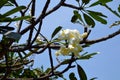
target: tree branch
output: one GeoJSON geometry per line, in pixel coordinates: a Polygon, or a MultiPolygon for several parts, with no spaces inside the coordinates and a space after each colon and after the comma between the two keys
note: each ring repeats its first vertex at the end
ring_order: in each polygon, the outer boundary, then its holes
{"type": "Polygon", "coordinates": [[[54,68],[53,61],[52,57],[51,48],[48,48],[50,61],[52,71],[52,75],[54,75],[54,68]]]}
{"type": "MultiPolygon", "coordinates": [[[[105,41],[114,37],[120,34],[120,28],[119,30],[111,34],[109,34],[109,35],[98,39],[92,40],[86,40],[86,39],[80,42],[80,44],[86,43],[89,44],[94,44],[100,42],[105,41]]],[[[17,51],[21,52],[19,51],[24,51],[28,49],[29,49],[29,47],[21,48],[18,46],[20,45],[16,46],[13,46],[8,50],[14,52],[19,52],[17,51]]],[[[30,47],[33,48],[44,48],[45,46],[45,49],[49,46],[43,45],[34,45],[30,47]]],[[[49,45],[50,48],[53,49],[58,50],[60,47],[59,43],[58,45],[54,45],[53,44],[49,45]]]]}
{"type": "Polygon", "coordinates": [[[120,28],[119,30],[111,34],[110,34],[107,36],[94,40],[87,40],[80,43],[85,43],[94,44],[100,42],[105,41],[114,37],[120,34],[120,28]]]}
{"type": "Polygon", "coordinates": [[[80,10],[84,9],[82,7],[78,7],[70,4],[64,3],[63,2],[62,6],[67,7],[74,9],[80,10]]]}

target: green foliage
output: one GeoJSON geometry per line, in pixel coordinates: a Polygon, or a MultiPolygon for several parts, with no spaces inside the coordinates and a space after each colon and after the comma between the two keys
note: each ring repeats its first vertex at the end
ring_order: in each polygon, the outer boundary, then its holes
{"type": "Polygon", "coordinates": [[[102,17],[107,18],[107,16],[100,12],[97,12],[88,10],[86,10],[92,14],[102,17]]]}
{"type": "Polygon", "coordinates": [[[93,17],[91,17],[98,21],[101,22],[102,24],[107,24],[107,21],[104,19],[102,17],[108,17],[104,15],[102,13],[99,13],[100,12],[88,11],[88,14],[93,17]],[[103,16],[101,17],[101,16],[103,16]]]}
{"type": "Polygon", "coordinates": [[[53,31],[51,38],[53,38],[62,28],[63,27],[59,26],[53,31]]]}
{"type": "Polygon", "coordinates": [[[12,15],[13,14],[26,8],[25,6],[19,6],[7,12],[2,15],[3,17],[12,15]]]}
{"type": "Polygon", "coordinates": [[[80,60],[89,59],[93,57],[95,55],[99,54],[99,52],[89,53],[89,55],[87,51],[86,53],[82,54],[81,57],[79,57],[80,60]]]}
{"type": "Polygon", "coordinates": [[[102,4],[103,5],[109,2],[114,1],[112,0],[99,0],[100,4],[101,2],[102,4]]]}
{"type": "MultiPolygon", "coordinates": [[[[74,10],[73,14],[74,12],[74,14],[71,19],[71,22],[74,23],[78,23],[85,26],[87,25],[88,26],[92,26],[93,29],[96,23],[95,24],[95,20],[102,23],[103,24],[107,24],[107,21],[103,18],[107,18],[107,16],[100,12],[93,11],[89,10],[87,10],[85,6],[86,6],[86,4],[87,4],[91,1],[89,0],[82,0],[82,4],[83,3],[82,5],[78,5],[82,8],[80,9],[81,13],[78,12],[80,11],[74,10]],[[81,14],[83,14],[83,17],[82,16],[81,18],[81,14]],[[83,18],[84,18],[84,20],[82,19],[83,18]],[[83,5],[84,3],[85,5],[83,5]]],[[[96,2],[95,2],[88,7],[90,7],[95,6],[101,3],[102,2],[104,4],[110,1],[98,1],[96,2]]],[[[81,3],[79,1],[76,2],[81,3]]]]}
{"type": "Polygon", "coordinates": [[[80,65],[77,64],[77,69],[80,79],[81,80],[87,80],[87,76],[85,72],[80,65]]]}
{"type": "Polygon", "coordinates": [[[79,20],[82,22],[83,22],[82,18],[78,11],[76,10],[73,11],[74,14],[71,19],[72,24],[73,23],[76,23],[78,19],[79,20]]]}
{"type": "Polygon", "coordinates": [[[78,16],[74,15],[73,14],[71,21],[71,22],[75,23],[78,18],[78,16]]]}
{"type": "MultiPolygon", "coordinates": [[[[95,25],[95,21],[94,20],[96,20],[102,23],[102,24],[107,24],[107,21],[104,18],[107,18],[108,17],[100,12],[90,11],[90,10],[87,10],[88,13],[86,14],[86,13],[83,13],[83,17],[84,17],[84,19],[87,24],[87,25],[92,26],[93,29],[95,25]],[[90,14],[88,15],[88,14],[90,14]],[[104,17],[104,18],[103,17],[104,17]]],[[[82,24],[83,23],[84,24],[84,23],[80,14],[78,13],[78,11],[76,11],[76,10],[74,11],[74,15],[72,16],[71,21],[72,23],[77,23],[78,21],[81,21],[79,23],[81,23],[82,24]]]]}
{"type": "Polygon", "coordinates": [[[5,6],[13,6],[14,0],[0,0],[1,5],[0,3],[0,9],[5,6]]]}
{"type": "Polygon", "coordinates": [[[32,18],[29,16],[23,16],[21,17],[16,17],[10,20],[14,21],[25,20],[32,18]]]}
{"type": "Polygon", "coordinates": [[[0,22],[9,22],[14,21],[25,20],[31,18],[30,16],[24,16],[11,18],[10,16],[13,15],[13,14],[18,12],[26,8],[25,6],[19,6],[15,8],[14,8],[11,10],[10,10],[7,12],[3,14],[0,14],[0,22]]]}
{"type": "Polygon", "coordinates": [[[14,71],[10,74],[11,79],[12,78],[15,78],[13,77],[19,78],[21,73],[22,73],[23,69],[22,68],[18,70],[16,71],[18,72],[14,71]]]}
{"type": "Polygon", "coordinates": [[[87,4],[91,1],[89,0],[82,0],[82,3],[87,4]]]}
{"type": "Polygon", "coordinates": [[[114,0],[99,0],[95,2],[90,5],[90,7],[93,7],[99,5],[99,4],[104,6],[106,3],[113,1],[114,0]]]}
{"type": "Polygon", "coordinates": [[[88,15],[84,13],[83,14],[84,18],[87,24],[90,26],[94,27],[95,25],[95,23],[93,19],[88,15]]]}
{"type": "Polygon", "coordinates": [[[33,71],[34,70],[30,70],[28,67],[28,69],[24,69],[24,70],[21,76],[23,78],[36,78],[37,77],[33,71]]]}
{"type": "MultiPolygon", "coordinates": [[[[0,14],[0,22],[10,22],[14,21],[23,20],[31,18],[30,16],[24,16],[11,18],[10,16],[22,10],[26,9],[26,7],[24,6],[19,6],[17,7],[12,9],[3,14],[0,14]]],[[[6,4],[8,5],[6,6],[11,6],[12,4],[13,2],[14,4],[14,0],[0,0],[1,1],[0,4],[1,2],[0,8],[1,8],[6,4]]]]}
{"type": "Polygon", "coordinates": [[[0,18],[0,22],[10,22],[14,21],[25,20],[31,18],[30,16],[25,16],[12,18],[10,17],[4,17],[0,15],[1,19],[0,18]]]}
{"type": "Polygon", "coordinates": [[[72,80],[77,80],[77,78],[76,78],[74,73],[73,72],[69,74],[69,79],[72,80]]]}
{"type": "Polygon", "coordinates": [[[9,1],[7,0],[0,0],[0,9],[9,1]]]}
{"type": "Polygon", "coordinates": [[[17,41],[21,38],[21,34],[13,32],[8,32],[3,35],[7,38],[10,39],[17,41]]]}
{"type": "Polygon", "coordinates": [[[120,6],[119,4],[118,11],[120,14],[120,6]]]}
{"type": "Polygon", "coordinates": [[[61,64],[61,65],[65,65],[70,63],[70,59],[65,59],[61,64]]]}

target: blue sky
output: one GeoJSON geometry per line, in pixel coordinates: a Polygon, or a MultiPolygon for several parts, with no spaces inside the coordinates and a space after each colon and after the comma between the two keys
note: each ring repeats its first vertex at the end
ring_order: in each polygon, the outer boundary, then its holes
{"type": "MultiPolygon", "coordinates": [[[[85,47],[84,52],[88,52],[90,53],[95,52],[99,52],[101,53],[97,55],[92,58],[93,59],[88,60],[78,61],[78,62],[83,68],[86,71],[88,78],[89,79],[93,77],[98,77],[98,79],[96,80],[120,80],[119,74],[120,74],[120,54],[120,46],[119,44],[120,40],[120,36],[117,36],[109,40],[95,44],[88,48],[86,48],[85,47]]],[[[63,29],[68,29],[66,28],[74,29],[78,29],[82,34],[83,30],[81,27],[83,27],[80,25],[71,23],[70,21],[73,14],[73,9],[72,9],[61,7],[59,10],[48,16],[44,19],[42,28],[41,33],[47,37],[49,40],[52,33],[57,26],[63,26],[63,29]]],[[[120,28],[120,26],[112,27],[114,28],[109,28],[110,25],[115,21],[116,21],[120,20],[120,19],[116,17],[107,10],[102,7],[95,7],[90,9],[97,11],[101,11],[108,16],[108,23],[107,25],[103,25],[100,23],[98,21],[94,29],[92,29],[92,32],[90,36],[89,35],[89,39],[96,39],[107,35],[113,32],[114,32],[120,28]]],[[[35,56],[35,63],[34,67],[40,67],[42,64],[45,68],[49,66],[49,58],[47,50],[42,54],[38,55],[35,56]]],[[[37,17],[42,8],[40,7],[44,4],[45,0],[37,0],[37,11],[36,15],[37,17]]],[[[108,4],[108,5],[112,7],[113,9],[117,9],[118,6],[120,2],[120,0],[112,0],[114,1],[108,4]]],[[[58,3],[56,2],[61,0],[51,0],[51,6],[48,8],[50,9],[56,4],[58,3]]],[[[76,0],[65,0],[68,2],[72,4],[76,4],[75,1],[76,0]]],[[[19,0],[21,4],[25,4],[29,1],[25,0],[19,0]]],[[[73,69],[68,72],[77,71],[76,69],[75,69],[73,69]]],[[[65,77],[68,77],[68,73],[65,73],[65,77]]],[[[54,60],[56,60],[55,56],[54,55],[54,60]]],[[[53,56],[54,54],[55,50],[54,52],[53,50],[53,56]]],[[[56,61],[55,61],[55,65],[56,63],[56,61]]],[[[95,0],[91,0],[93,1],[95,0]]],[[[25,39],[24,37],[23,39],[25,39]]],[[[76,76],[78,76],[77,74],[76,76]]]]}

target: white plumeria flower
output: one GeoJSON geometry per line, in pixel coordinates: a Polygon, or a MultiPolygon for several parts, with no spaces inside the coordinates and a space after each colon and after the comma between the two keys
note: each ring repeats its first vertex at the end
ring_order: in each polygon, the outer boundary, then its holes
{"type": "Polygon", "coordinates": [[[84,39],[87,35],[87,33],[80,34],[78,30],[74,29],[74,30],[67,29],[65,30],[60,31],[59,38],[62,42],[62,40],[67,40],[68,44],[67,45],[63,45],[63,43],[60,48],[56,53],[57,56],[62,55],[66,56],[67,55],[71,55],[69,54],[74,53],[75,56],[78,57],[80,56],[79,53],[80,52],[83,50],[80,44],[79,44],[82,39],[83,41],[83,37],[84,39]]]}
{"type": "Polygon", "coordinates": [[[57,51],[56,54],[58,56],[62,54],[63,55],[65,55],[63,56],[69,55],[70,51],[69,48],[67,48],[64,46],[60,48],[61,49],[57,51]]]}

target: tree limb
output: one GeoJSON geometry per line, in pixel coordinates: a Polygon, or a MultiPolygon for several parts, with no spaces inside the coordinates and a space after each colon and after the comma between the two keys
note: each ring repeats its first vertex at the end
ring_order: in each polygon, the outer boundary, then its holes
{"type": "Polygon", "coordinates": [[[107,36],[94,40],[87,40],[80,43],[85,43],[94,44],[100,42],[105,41],[114,37],[120,34],[120,28],[119,30],[111,34],[110,34],[107,36]]]}

